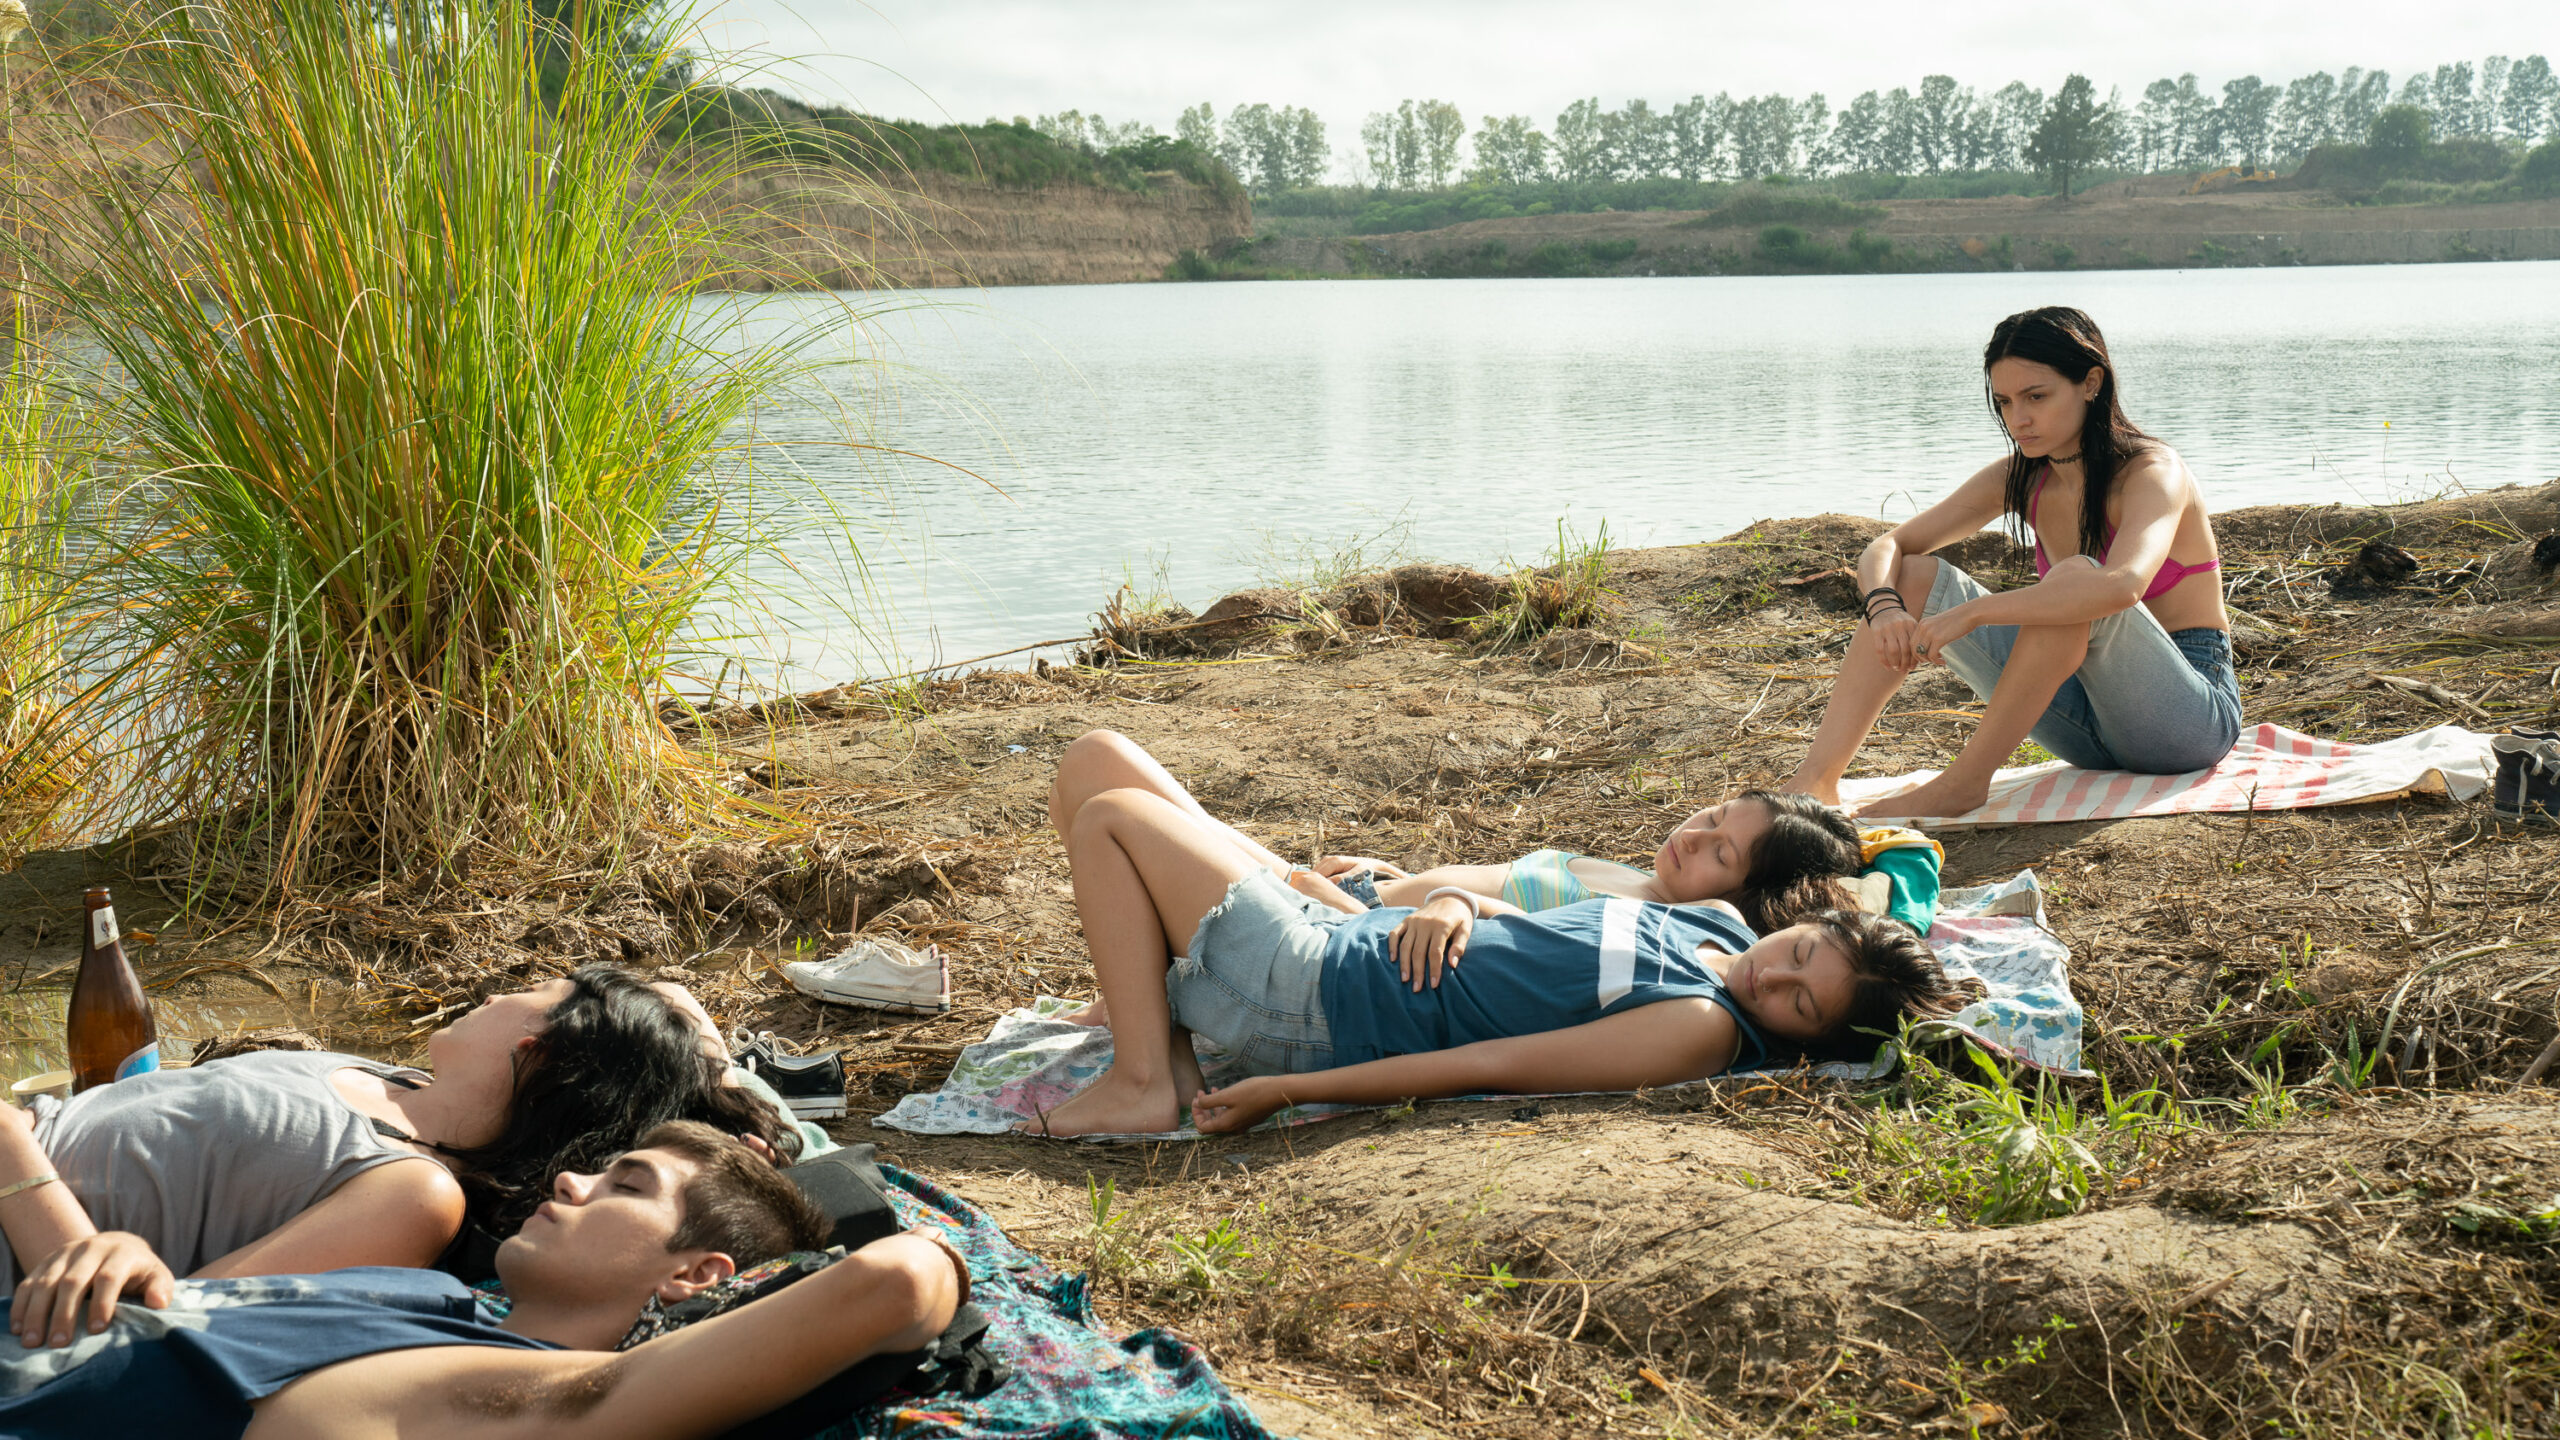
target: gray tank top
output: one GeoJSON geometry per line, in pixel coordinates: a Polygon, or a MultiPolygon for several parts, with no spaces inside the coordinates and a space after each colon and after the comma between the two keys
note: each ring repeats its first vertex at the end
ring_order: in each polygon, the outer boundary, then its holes
{"type": "MultiPolygon", "coordinates": [[[[427,1074],[337,1053],[263,1051],[181,1069],[148,1072],[59,1101],[39,1099],[33,1131],[61,1179],[99,1228],[139,1234],[179,1277],[276,1230],[362,1171],[399,1160],[423,1160],[416,1150],[377,1134],[371,1119],[352,1108],[329,1083],[330,1074],[345,1067],[424,1084],[427,1074]]],[[[25,1265],[44,1257],[12,1257],[0,1267],[0,1296],[14,1288],[25,1265]]]]}

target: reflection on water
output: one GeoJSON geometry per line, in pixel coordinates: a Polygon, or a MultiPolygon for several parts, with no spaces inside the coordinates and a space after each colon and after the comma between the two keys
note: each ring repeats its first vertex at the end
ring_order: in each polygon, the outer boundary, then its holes
{"type": "MultiPolygon", "coordinates": [[[[2000,454],[2001,440],[1980,399],[1979,350],[1999,316],[2046,302],[2086,307],[2110,334],[2132,417],[2182,450],[2219,508],[2280,501],[2407,499],[2448,486],[2540,482],[2560,471],[2560,262],[2274,270],[1770,278],[1430,281],[1020,288],[932,298],[836,343],[901,368],[855,372],[760,418],[759,430],[867,527],[872,603],[899,626],[892,637],[856,635],[818,525],[808,526],[780,613],[733,619],[774,639],[809,685],[1073,634],[1124,577],[1197,607],[1270,564],[1401,533],[1411,553],[1481,563],[1542,554],[1562,521],[1630,545],[1710,540],[1759,518],[1833,511],[1902,516],[2000,454]],[[967,467],[975,475],[842,447],[848,413],[881,442],[967,467]]],[[[821,297],[768,297],[741,331],[767,335],[838,303],[821,297]]]]}

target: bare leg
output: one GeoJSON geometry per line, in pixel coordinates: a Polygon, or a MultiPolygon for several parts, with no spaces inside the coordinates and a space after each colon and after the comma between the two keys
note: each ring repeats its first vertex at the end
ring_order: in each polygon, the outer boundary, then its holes
{"type": "MultiPolygon", "coordinates": [[[[1252,860],[1288,880],[1294,867],[1240,831],[1208,814],[1187,789],[1144,749],[1117,732],[1097,729],[1078,737],[1062,755],[1049,799],[1049,816],[1054,829],[1065,840],[1081,808],[1096,795],[1113,790],[1135,790],[1153,794],[1171,803],[1205,829],[1239,848],[1252,860]]],[[[1098,998],[1081,1010],[1059,1017],[1069,1023],[1099,1027],[1110,1023],[1107,999],[1098,998]]],[[[1340,897],[1340,906],[1350,907],[1349,897],[1340,897]]]]}
{"type": "Polygon", "coordinates": [[[1116,732],[1095,729],[1076,739],[1062,756],[1049,800],[1049,818],[1063,840],[1083,804],[1104,791],[1134,789],[1159,796],[1284,879],[1293,867],[1251,837],[1210,815],[1177,779],[1141,747],[1116,732]]]}
{"type": "Polygon", "coordinates": [[[2021,626],[1984,717],[1970,740],[1942,773],[1913,791],[1874,802],[1868,814],[1896,817],[1954,816],[1966,813],[1984,804],[1994,772],[2009,758],[2042,717],[2062,684],[2078,670],[2087,652],[2089,625],[2021,626]]]}
{"type": "Polygon", "coordinates": [[[1110,1017],[1115,1053],[1113,1065],[1097,1082],[1025,1130],[1064,1136],[1101,1133],[1151,1133],[1172,1130],[1179,1121],[1186,1084],[1195,1094],[1201,1083],[1195,1062],[1178,1061],[1175,1051],[1188,1051],[1188,1036],[1175,1027],[1164,985],[1176,946],[1187,944],[1202,918],[1252,866],[1234,847],[1216,838],[1173,803],[1151,792],[1123,788],[1089,797],[1079,808],[1067,834],[1078,911],[1110,1017]]]}
{"type": "MultiPolygon", "coordinates": [[[[1839,782],[1891,698],[1909,673],[1889,664],[1877,654],[1868,626],[1862,622],[1852,636],[1808,754],[1780,789],[1806,793],[1829,805],[1839,805],[1839,782]]],[[[1938,560],[1926,555],[1904,555],[1897,568],[1894,585],[1914,615],[1925,615],[1928,596],[1937,576],[1938,560]]]]}

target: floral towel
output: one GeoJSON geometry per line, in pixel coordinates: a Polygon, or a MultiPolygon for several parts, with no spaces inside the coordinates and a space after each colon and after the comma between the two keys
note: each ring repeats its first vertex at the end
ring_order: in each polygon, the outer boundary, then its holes
{"type": "MultiPolygon", "coordinates": [[[[2031,871],[2002,884],[1944,891],[1928,942],[1954,977],[1981,981],[1987,996],[1950,1017],[1919,1028],[1925,1038],[1960,1034],[2002,1055],[2041,1069],[2079,1077],[2082,1018],[2067,981],[2068,949],[2043,926],[2042,894],[2031,871]]],[[[877,1126],[922,1134],[1001,1134],[1062,1103],[1107,1069],[1113,1056],[1109,1033],[1056,1018],[1081,1007],[1076,1002],[1045,996],[1000,1018],[988,1038],[964,1049],[939,1091],[907,1095],[873,1122],[877,1126]]],[[[1815,1074],[1860,1081],[1889,1073],[1898,1058],[1888,1045],[1868,1064],[1833,1062],[1815,1066],[1815,1074]]],[[[1194,1038],[1204,1072],[1213,1087],[1244,1075],[1242,1069],[1217,1047],[1194,1038]]],[[[1368,1107],[1314,1104],[1282,1111],[1258,1128],[1303,1124],[1368,1107]]],[[[1151,1136],[1097,1136],[1092,1139],[1198,1139],[1187,1120],[1182,1129],[1151,1136]]]]}
{"type": "MultiPolygon", "coordinates": [[[[2086,1079],[2093,1073],[2081,1068],[2082,1011],[2070,991],[2067,972],[2068,948],[2045,927],[2041,890],[2032,871],[2023,871],[2003,884],[1946,891],[1927,939],[1951,977],[1980,981],[1987,994],[1950,1017],[1914,1027],[1918,1038],[1937,1039],[1959,1034],[2005,1057],[2038,1069],[2086,1079]]],[[[1879,1074],[1892,1063],[1888,1054],[1871,1070],[1879,1074]]]]}
{"type": "Polygon", "coordinates": [[[812,1440],[1176,1440],[1278,1440],[1212,1370],[1202,1350],[1170,1331],[1154,1328],[1116,1337],[1095,1320],[1084,1274],[1062,1275],[1011,1240],[989,1216],[931,1183],[884,1163],[893,1207],[907,1224],[936,1223],[967,1259],[973,1276],[972,1299],[990,1318],[984,1343],[1010,1371],[1004,1383],[982,1398],[932,1397],[904,1406],[859,1410],[812,1440]]]}
{"type": "MultiPolygon", "coordinates": [[[[939,1091],[909,1095],[872,1122],[878,1126],[922,1134],[1001,1134],[1070,1099],[1109,1067],[1114,1053],[1107,1029],[1072,1024],[1057,1017],[1083,1008],[1080,1002],[1041,995],[1030,1008],[1017,1009],[999,1018],[988,1038],[964,1049],[939,1091]]],[[[1212,1043],[1195,1037],[1195,1052],[1212,1087],[1246,1077],[1243,1068],[1212,1043]]],[[[1262,1129],[1298,1124],[1365,1107],[1315,1105],[1286,1109],[1263,1123],[1262,1129]]],[[[1098,1136],[1093,1139],[1198,1139],[1186,1116],[1182,1129],[1153,1136],[1098,1136]]]]}

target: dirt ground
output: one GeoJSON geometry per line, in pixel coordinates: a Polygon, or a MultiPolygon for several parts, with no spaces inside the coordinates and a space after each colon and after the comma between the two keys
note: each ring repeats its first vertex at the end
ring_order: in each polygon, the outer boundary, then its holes
{"type": "MultiPolygon", "coordinates": [[[[1679,817],[1739,787],[1777,783],[1802,751],[1855,615],[1843,566],[1878,525],[1831,515],[1763,523],[1713,544],[1611,553],[1603,617],[1504,651],[1476,642],[1409,576],[1360,603],[1271,592],[1195,619],[1119,616],[1089,664],[829,692],[727,715],[711,729],[739,785],[811,818],[787,838],[687,845],[618,872],[523,881],[463,903],[392,892],[298,912],[283,929],[177,927],[143,959],[174,997],[214,984],[339,997],[341,1034],[397,1049],[413,1018],[594,956],[682,966],[724,1020],[850,1051],[854,1115],[840,1131],[988,1206],[1034,1249],[1095,1270],[1108,1319],[1192,1335],[1281,1431],[1309,1435],[2555,1433],[2560,1400],[2560,1073],[2516,1087],[2560,1021],[2560,891],[2552,831],[2497,825],[2483,801],[2427,796],[2331,809],[1950,833],[1949,884],[2039,872],[2072,962],[2096,1084],[2050,1090],[2088,1117],[2151,1090],[2181,1119],[2114,1148],[2085,1201],[2036,1224],[1986,1225],[1960,1202],[1986,1162],[1925,1138],[1930,1086],[1751,1076],[1662,1094],[1566,1101],[1421,1104],[1272,1133],[1167,1146],[913,1137],[868,1126],[1010,1007],[1091,983],[1044,794],[1062,747],[1089,728],[1118,729],[1153,750],[1213,809],[1291,856],[1360,851],[1417,867],[1554,846],[1642,862],[1679,817]],[[861,926],[938,944],[954,957],[955,1010],[931,1021],[811,1004],[790,993],[774,965],[861,926]]],[[[2560,604],[2531,542],[2560,528],[2559,482],[2386,509],[2271,507],[2217,517],[2249,718],[2370,740],[2453,720],[2481,730],[2551,722],[2560,706],[2560,604]]],[[[1938,764],[1961,743],[1981,706],[1937,671],[1905,687],[1861,761],[1870,774],[1938,764]]],[[[79,877],[149,868],[147,853],[44,861],[0,931],[27,943],[20,981],[58,964],[79,877]]],[[[1985,581],[2022,579],[2023,551],[1980,536],[1958,558],[1985,581]]]]}

